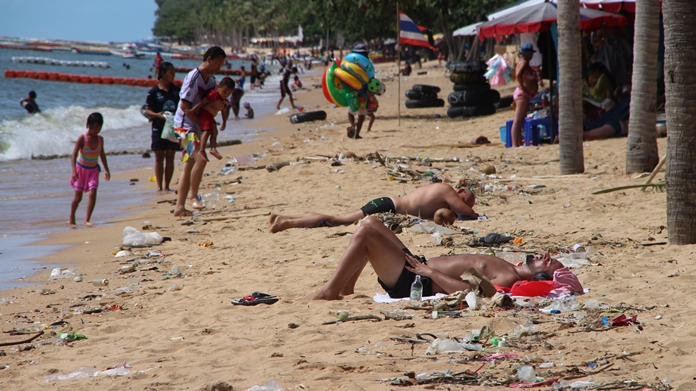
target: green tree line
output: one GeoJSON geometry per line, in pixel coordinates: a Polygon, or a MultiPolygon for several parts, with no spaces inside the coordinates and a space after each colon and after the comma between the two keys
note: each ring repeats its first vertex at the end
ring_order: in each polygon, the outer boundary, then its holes
{"type": "MultiPolygon", "coordinates": [[[[335,39],[335,33],[340,31],[347,43],[396,37],[396,0],[306,0],[302,1],[272,0],[156,0],[158,7],[156,21],[152,31],[155,36],[175,37],[183,42],[192,43],[206,43],[230,46],[241,46],[243,42],[251,37],[268,38],[297,34],[298,25],[302,26],[306,42],[315,42],[326,36],[327,28],[331,34],[331,40],[335,39]]],[[[485,19],[484,15],[510,3],[514,0],[403,0],[397,4],[416,24],[430,28],[435,33],[443,33],[449,40],[454,29],[485,19]]]]}

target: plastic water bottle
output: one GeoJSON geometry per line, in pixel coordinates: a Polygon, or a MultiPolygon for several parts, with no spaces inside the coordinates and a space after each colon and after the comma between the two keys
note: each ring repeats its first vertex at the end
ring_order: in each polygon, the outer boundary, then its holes
{"type": "Polygon", "coordinates": [[[413,301],[421,301],[422,299],[423,284],[422,284],[420,275],[416,275],[416,276],[415,280],[411,286],[410,295],[410,300],[413,301]]]}
{"type": "Polygon", "coordinates": [[[108,286],[109,284],[109,280],[107,279],[101,279],[97,278],[99,279],[94,279],[92,282],[93,285],[98,286],[108,286]]]}

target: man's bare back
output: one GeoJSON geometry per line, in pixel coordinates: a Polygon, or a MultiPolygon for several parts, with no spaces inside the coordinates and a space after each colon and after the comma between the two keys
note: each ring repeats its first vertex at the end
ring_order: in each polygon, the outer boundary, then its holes
{"type": "MultiPolygon", "coordinates": [[[[456,190],[447,184],[438,183],[420,187],[401,197],[388,197],[393,202],[395,212],[401,214],[407,214],[427,219],[433,219],[436,211],[442,208],[450,209],[459,216],[465,216],[478,217],[472,208],[475,202],[475,197],[470,190],[463,188],[456,190]]],[[[329,226],[349,225],[367,216],[362,210],[356,210],[336,216],[316,213],[309,213],[301,215],[282,215],[272,214],[269,220],[268,232],[275,233],[291,228],[313,228],[329,226]]]]}
{"type": "Polygon", "coordinates": [[[410,192],[402,197],[391,197],[396,209],[396,213],[417,216],[427,219],[432,219],[438,209],[445,208],[453,210],[459,216],[476,216],[471,206],[467,205],[454,188],[448,184],[438,183],[420,187],[410,192]]]}

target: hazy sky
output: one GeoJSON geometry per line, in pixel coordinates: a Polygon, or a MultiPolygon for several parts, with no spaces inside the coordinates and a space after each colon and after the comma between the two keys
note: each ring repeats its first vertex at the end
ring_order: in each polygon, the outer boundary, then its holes
{"type": "Polygon", "coordinates": [[[60,39],[107,42],[112,41],[131,41],[151,37],[157,6],[154,0],[0,0],[0,36],[31,38],[60,39]]]}

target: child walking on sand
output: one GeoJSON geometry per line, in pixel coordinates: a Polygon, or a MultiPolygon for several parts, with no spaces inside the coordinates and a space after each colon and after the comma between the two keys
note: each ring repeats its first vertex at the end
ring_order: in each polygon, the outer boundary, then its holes
{"type": "MultiPolygon", "coordinates": [[[[205,149],[209,138],[210,140],[210,153],[218,159],[222,159],[222,155],[217,150],[217,137],[218,131],[215,120],[215,116],[226,107],[226,100],[232,93],[235,88],[235,83],[230,77],[226,77],[221,80],[217,90],[212,90],[203,100],[186,112],[187,116],[188,114],[198,112],[199,127],[203,133],[201,140],[201,147],[198,153],[200,157],[206,161],[208,160],[205,149]]],[[[221,131],[225,130],[227,119],[225,114],[222,117],[223,122],[220,128],[221,131]]]]}
{"type": "Polygon", "coordinates": [[[99,135],[103,125],[103,117],[100,113],[96,112],[89,115],[86,126],[88,130],[76,142],[71,161],[72,167],[72,174],[70,183],[75,191],[75,195],[72,203],[69,224],[75,227],[75,213],[82,199],[84,192],[89,192],[89,198],[86,215],[85,225],[92,226],[90,220],[96,203],[99,175],[101,168],[98,163],[100,157],[104,168],[106,181],[110,181],[110,173],[103,145],[103,137],[99,135]]]}

